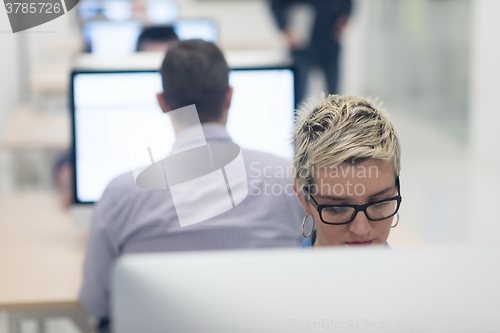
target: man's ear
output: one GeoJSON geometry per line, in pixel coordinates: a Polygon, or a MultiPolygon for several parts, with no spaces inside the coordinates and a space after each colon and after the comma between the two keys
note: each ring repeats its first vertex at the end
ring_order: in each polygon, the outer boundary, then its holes
{"type": "Polygon", "coordinates": [[[157,93],[157,95],[156,95],[158,103],[162,111],[162,112],[166,113],[170,111],[172,111],[171,110],[166,101],[163,93],[157,93]]]}
{"type": "Polygon", "coordinates": [[[228,111],[231,105],[232,98],[233,92],[233,87],[229,86],[224,97],[224,102],[220,119],[219,118],[219,122],[225,125],[226,125],[228,117],[228,111]]]}
{"type": "Polygon", "coordinates": [[[307,215],[312,215],[311,207],[309,203],[306,199],[302,190],[298,190],[294,185],[293,188],[293,189],[297,196],[300,202],[302,207],[303,207],[304,211],[307,215]]]}
{"type": "Polygon", "coordinates": [[[233,94],[234,88],[230,86],[229,86],[225,96],[224,107],[226,110],[230,108],[233,94]]]}

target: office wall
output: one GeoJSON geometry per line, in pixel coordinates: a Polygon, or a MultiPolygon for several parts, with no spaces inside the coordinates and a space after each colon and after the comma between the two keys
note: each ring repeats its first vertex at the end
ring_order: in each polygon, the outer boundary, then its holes
{"type": "Polygon", "coordinates": [[[273,18],[271,14],[268,0],[242,1],[208,1],[186,0],[177,0],[180,8],[180,14],[181,18],[210,18],[214,19],[218,22],[220,30],[220,46],[226,49],[238,49],[245,48],[266,49],[270,48],[283,47],[284,45],[276,28],[273,18]]]}
{"type": "MultiPolygon", "coordinates": [[[[18,36],[11,33],[10,27],[7,16],[6,11],[0,9],[0,136],[2,135],[7,119],[17,105],[18,99],[18,81],[17,42],[18,36]]],[[[9,192],[13,189],[13,184],[10,171],[11,159],[11,155],[0,148],[0,194],[9,192]]]]}
{"type": "Polygon", "coordinates": [[[363,41],[365,51],[364,94],[372,96],[377,96],[401,110],[427,120],[430,125],[436,126],[439,130],[445,131],[464,144],[466,140],[469,72],[470,38],[470,14],[471,0],[438,1],[434,0],[373,0],[367,1],[368,11],[365,23],[368,28],[363,41]]]}
{"type": "Polygon", "coordinates": [[[4,125],[6,117],[16,103],[17,101],[17,94],[18,88],[17,83],[17,35],[12,34],[10,28],[6,12],[2,10],[0,13],[0,132],[4,125]]]}
{"type": "Polygon", "coordinates": [[[500,10],[500,0],[474,0],[472,15],[473,19],[472,30],[471,73],[470,106],[470,116],[471,150],[475,159],[485,159],[500,166],[500,105],[499,101],[500,89],[500,21],[498,17],[500,10]]]}
{"type": "Polygon", "coordinates": [[[500,231],[500,224],[496,208],[500,201],[500,194],[498,190],[500,178],[500,105],[498,97],[500,93],[500,22],[497,17],[500,12],[500,0],[473,0],[472,13],[472,30],[470,102],[469,128],[470,136],[470,191],[467,198],[472,209],[468,219],[468,228],[469,238],[481,244],[497,244],[500,231]]]}
{"type": "Polygon", "coordinates": [[[343,34],[341,44],[342,44],[339,89],[342,94],[362,95],[366,95],[366,77],[365,75],[367,62],[365,61],[367,49],[365,43],[369,29],[368,23],[370,15],[370,6],[369,2],[374,0],[353,0],[353,11],[343,34]]]}

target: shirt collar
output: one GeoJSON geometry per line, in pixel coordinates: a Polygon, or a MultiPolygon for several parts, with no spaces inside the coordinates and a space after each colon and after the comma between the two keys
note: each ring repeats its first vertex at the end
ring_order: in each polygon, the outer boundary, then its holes
{"type": "Polygon", "coordinates": [[[225,126],[219,123],[215,123],[211,122],[212,123],[203,123],[202,126],[203,131],[205,135],[206,140],[209,141],[232,141],[227,131],[225,126]]]}
{"type": "Polygon", "coordinates": [[[187,128],[183,130],[177,135],[175,143],[172,150],[172,153],[175,153],[193,148],[199,146],[205,145],[208,141],[220,141],[233,142],[227,131],[224,125],[218,123],[211,122],[207,123],[201,123],[202,133],[200,131],[198,125],[194,125],[187,128]]]}

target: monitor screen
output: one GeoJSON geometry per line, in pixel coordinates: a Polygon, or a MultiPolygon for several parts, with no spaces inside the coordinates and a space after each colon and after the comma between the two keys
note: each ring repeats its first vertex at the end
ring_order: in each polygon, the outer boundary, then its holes
{"type": "MultiPolygon", "coordinates": [[[[74,72],[72,83],[73,136],[75,184],[75,203],[91,203],[99,200],[108,183],[117,176],[132,170],[129,153],[129,135],[137,126],[162,114],[155,97],[157,93],[162,91],[161,78],[157,71],[136,71],[114,72],[74,72]]],[[[292,148],[289,142],[293,122],[295,102],[294,93],[294,77],[292,69],[233,69],[230,74],[230,84],[235,88],[227,124],[227,129],[233,140],[243,148],[261,151],[287,158],[292,158],[292,148]]],[[[175,137],[172,127],[166,124],[166,133],[161,134],[166,146],[173,145],[175,137]]]]}
{"type": "Polygon", "coordinates": [[[83,0],[79,2],[78,9],[78,14],[81,21],[86,22],[90,20],[103,19],[114,21],[126,21],[132,18],[133,12],[133,3],[129,0],[83,0]]]}
{"type": "MultiPolygon", "coordinates": [[[[133,21],[89,21],[84,25],[83,32],[86,45],[86,50],[97,56],[110,58],[123,57],[130,55],[136,51],[138,38],[143,30],[143,26],[139,22],[133,21]]],[[[206,41],[215,43],[218,39],[218,28],[214,21],[207,19],[190,19],[188,20],[178,20],[173,26],[174,31],[180,40],[195,39],[201,39],[206,41]]]]}
{"type": "Polygon", "coordinates": [[[218,28],[215,22],[211,20],[207,19],[185,19],[183,20],[179,20],[175,23],[174,28],[175,32],[180,40],[195,39],[201,39],[210,42],[216,43],[218,39],[218,28]]]}
{"type": "Polygon", "coordinates": [[[154,24],[172,24],[177,18],[179,14],[179,10],[178,6],[176,2],[172,0],[149,0],[146,5],[146,11],[150,22],[154,24]]]}
{"type": "Polygon", "coordinates": [[[131,54],[135,52],[138,38],[142,30],[142,25],[135,21],[124,21],[120,22],[104,21],[89,21],[84,27],[83,32],[88,51],[97,56],[102,57],[123,57],[131,54]]]}

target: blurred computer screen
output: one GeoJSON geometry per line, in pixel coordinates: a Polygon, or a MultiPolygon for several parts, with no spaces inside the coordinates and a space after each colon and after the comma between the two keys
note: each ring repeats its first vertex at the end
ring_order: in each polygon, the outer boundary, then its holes
{"type": "Polygon", "coordinates": [[[119,22],[107,21],[91,21],[85,24],[83,32],[85,41],[88,47],[88,51],[97,56],[104,57],[119,57],[129,55],[136,51],[137,43],[138,38],[142,30],[141,24],[135,21],[123,21],[119,22]]]}
{"type": "Polygon", "coordinates": [[[179,20],[172,25],[143,26],[140,22],[127,20],[121,21],[99,20],[92,20],[86,23],[83,28],[83,33],[87,51],[97,56],[110,58],[127,56],[135,52],[138,48],[138,43],[141,35],[144,31],[149,30],[156,29],[156,38],[160,38],[163,30],[166,34],[163,39],[168,39],[172,28],[175,33],[180,40],[195,39],[202,39],[206,41],[216,43],[218,40],[218,28],[214,21],[207,19],[191,19],[187,20],[179,20]]]}
{"type": "Polygon", "coordinates": [[[177,21],[174,26],[174,29],[177,35],[180,40],[193,39],[201,39],[210,42],[216,43],[218,40],[218,29],[217,25],[213,20],[207,19],[183,19],[177,21]]]}

